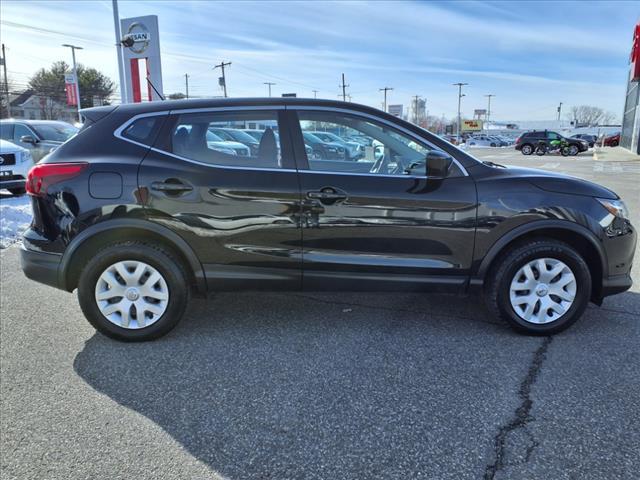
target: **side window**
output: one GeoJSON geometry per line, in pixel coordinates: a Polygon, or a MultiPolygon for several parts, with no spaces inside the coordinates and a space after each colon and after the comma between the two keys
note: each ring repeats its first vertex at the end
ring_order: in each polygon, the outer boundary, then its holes
{"type": "Polygon", "coordinates": [[[340,172],[405,176],[406,175],[426,176],[426,157],[428,152],[437,147],[431,146],[384,123],[366,119],[355,114],[318,111],[297,111],[305,147],[309,169],[315,171],[340,172]]]}
{"type": "Polygon", "coordinates": [[[150,116],[148,117],[144,117],[137,120],[130,124],[122,133],[124,137],[143,144],[151,146],[153,143],[164,118],[164,116],[150,116]]]}
{"type": "Polygon", "coordinates": [[[547,138],[550,140],[557,140],[560,138],[558,134],[554,132],[547,132],[547,138]]]}
{"type": "Polygon", "coordinates": [[[282,168],[283,164],[279,134],[278,113],[274,111],[261,111],[253,112],[240,111],[236,112],[212,112],[179,114],[171,133],[171,151],[177,155],[197,161],[214,165],[237,167],[282,168]]]}
{"type": "Polygon", "coordinates": [[[1,139],[11,141],[13,138],[13,124],[11,123],[0,123],[0,137],[1,139]]]}
{"type": "Polygon", "coordinates": [[[17,142],[20,142],[20,138],[23,136],[31,136],[35,138],[34,134],[30,129],[25,126],[21,124],[15,124],[13,140],[17,142]]]}

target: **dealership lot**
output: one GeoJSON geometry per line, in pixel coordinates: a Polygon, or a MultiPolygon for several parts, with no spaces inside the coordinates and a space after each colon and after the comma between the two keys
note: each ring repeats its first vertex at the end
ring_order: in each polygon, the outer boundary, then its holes
{"type": "MultiPolygon", "coordinates": [[[[1,438],[3,478],[525,478],[633,478],[640,469],[636,446],[640,443],[640,270],[636,266],[632,291],[607,299],[601,309],[591,305],[582,319],[569,330],[550,339],[519,336],[487,314],[478,299],[434,294],[221,294],[206,300],[194,300],[187,318],[172,334],[156,342],[134,345],[118,343],[97,335],[84,319],[73,296],[26,280],[20,270],[16,246],[1,251],[1,438]]],[[[477,148],[471,153],[492,162],[541,168],[585,178],[615,189],[628,203],[635,226],[640,225],[640,161],[619,161],[611,155],[526,157],[508,148],[477,148]]]]}

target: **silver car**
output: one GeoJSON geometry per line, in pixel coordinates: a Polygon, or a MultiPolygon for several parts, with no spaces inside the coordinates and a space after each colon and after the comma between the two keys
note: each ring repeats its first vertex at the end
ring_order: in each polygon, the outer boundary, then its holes
{"type": "Polygon", "coordinates": [[[13,143],[29,150],[34,161],[36,162],[66,141],[77,133],[79,129],[69,123],[61,121],[37,120],[10,119],[0,121],[0,138],[13,143]]]}

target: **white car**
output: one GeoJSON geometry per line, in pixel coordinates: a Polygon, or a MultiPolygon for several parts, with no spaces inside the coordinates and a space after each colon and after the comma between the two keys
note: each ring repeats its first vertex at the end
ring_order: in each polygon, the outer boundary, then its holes
{"type": "Polygon", "coordinates": [[[466,142],[467,146],[475,146],[494,147],[499,146],[499,140],[485,135],[475,135],[468,138],[466,142]]]}
{"type": "Polygon", "coordinates": [[[28,172],[34,164],[31,153],[26,149],[5,140],[0,140],[0,189],[6,189],[15,195],[20,195],[25,193],[25,184],[28,172]]]}

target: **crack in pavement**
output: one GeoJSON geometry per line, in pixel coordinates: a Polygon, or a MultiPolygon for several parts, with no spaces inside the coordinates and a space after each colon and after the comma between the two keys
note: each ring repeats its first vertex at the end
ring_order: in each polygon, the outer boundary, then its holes
{"type": "Polygon", "coordinates": [[[507,464],[505,461],[505,455],[507,451],[507,437],[512,434],[523,433],[528,437],[529,441],[523,463],[528,462],[532,453],[539,444],[527,428],[528,423],[534,419],[530,414],[533,402],[531,398],[531,388],[536,381],[546,356],[548,348],[552,341],[552,337],[545,337],[543,341],[534,354],[526,376],[522,382],[518,391],[518,396],[521,402],[515,412],[515,416],[506,424],[501,427],[494,438],[494,461],[486,466],[484,477],[485,480],[493,480],[496,474],[505,466],[515,464],[507,464]]]}

